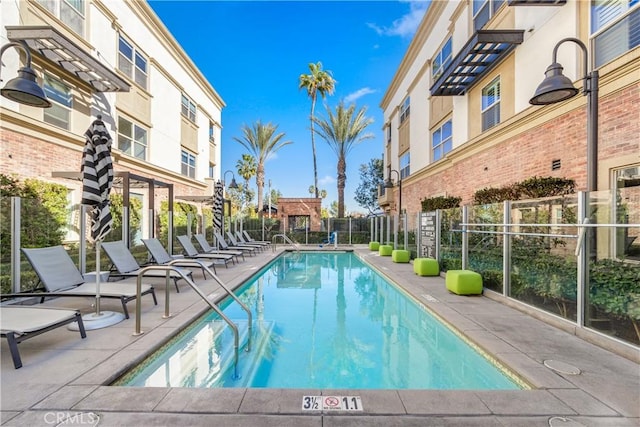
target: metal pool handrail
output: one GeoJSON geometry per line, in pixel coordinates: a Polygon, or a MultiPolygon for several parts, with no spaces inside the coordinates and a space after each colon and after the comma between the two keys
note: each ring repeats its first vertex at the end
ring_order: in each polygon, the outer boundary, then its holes
{"type": "MultiPolygon", "coordinates": [[[[146,272],[155,270],[166,271],[165,296],[165,313],[162,318],[167,318],[171,317],[169,310],[170,290],[169,292],[171,279],[170,272],[175,271],[229,326],[232,330],[234,337],[234,379],[238,379],[239,339],[239,334],[238,327],[213,303],[207,297],[183,272],[171,264],[179,263],[180,260],[175,260],[166,265],[153,265],[142,268],[138,274],[136,283],[137,287],[136,292],[136,322],[134,336],[141,335],[144,333],[141,329],[141,300],[142,278],[146,272]]],[[[249,312],[249,341],[251,338],[251,316],[249,312]]],[[[231,295],[232,294],[225,286],[221,286],[231,295]]],[[[218,283],[222,285],[221,281],[214,275],[218,283]]],[[[247,345],[247,351],[249,351],[250,341],[247,345]]],[[[247,307],[240,302],[241,306],[247,307]]]]}
{"type": "Polygon", "coordinates": [[[291,240],[286,234],[277,234],[272,237],[272,245],[271,245],[274,252],[276,249],[276,241],[278,237],[282,237],[283,238],[283,242],[286,242],[293,246],[296,250],[297,251],[299,251],[299,245],[291,240]]]}

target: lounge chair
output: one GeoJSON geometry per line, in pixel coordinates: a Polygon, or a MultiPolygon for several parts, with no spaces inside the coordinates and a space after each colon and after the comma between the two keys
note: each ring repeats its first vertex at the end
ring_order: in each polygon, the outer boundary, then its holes
{"type": "Polygon", "coordinates": [[[224,250],[218,249],[214,247],[210,246],[206,238],[203,234],[195,234],[194,236],[201,248],[204,253],[219,253],[233,255],[238,262],[240,255],[243,261],[245,260],[244,254],[245,253],[239,250],[230,250],[232,249],[224,250]]]}
{"type": "MultiPolygon", "coordinates": [[[[96,285],[95,281],[86,282],[82,275],[65,249],[61,246],[40,248],[23,248],[22,251],[38,276],[43,287],[34,289],[36,291],[41,289],[45,292],[30,292],[2,295],[3,298],[8,297],[12,298],[19,297],[40,297],[42,303],[46,297],[96,297],[96,285]]],[[[119,283],[105,282],[100,284],[100,298],[120,299],[125,317],[130,318],[126,304],[131,301],[136,299],[136,283],[119,283]]],[[[143,284],[141,288],[142,295],[150,294],[157,306],[157,301],[154,288],[149,285],[143,284]]]]}
{"type": "Polygon", "coordinates": [[[191,240],[188,236],[184,235],[179,235],[181,236],[176,236],[183,248],[185,257],[195,259],[206,259],[218,261],[222,261],[228,269],[228,263],[229,261],[233,262],[233,255],[227,254],[201,253],[196,249],[191,240]]]}
{"type": "MultiPolygon", "coordinates": [[[[115,272],[112,268],[111,275],[117,277],[137,277],[142,269],[122,240],[110,242],[103,242],[102,247],[115,268],[115,272]]],[[[151,270],[144,273],[144,277],[162,278],[166,277],[166,272],[159,270],[151,270]]],[[[177,281],[183,278],[175,271],[170,271],[169,273],[174,282],[177,292],[180,292],[177,281]]],[[[193,280],[192,271],[179,267],[175,267],[190,279],[193,280]]]]}
{"type": "Polygon", "coordinates": [[[1,336],[6,338],[9,346],[15,369],[22,367],[22,363],[17,344],[23,341],[59,327],[77,321],[81,338],[85,338],[86,334],[81,315],[77,310],[26,306],[19,306],[5,305],[0,307],[1,336]]]}
{"type": "Polygon", "coordinates": [[[239,244],[243,244],[250,245],[258,247],[261,251],[268,246],[266,242],[251,242],[246,239],[240,231],[236,231],[235,236],[236,240],[239,244]]]}
{"type": "Polygon", "coordinates": [[[180,267],[193,268],[201,268],[204,277],[206,278],[206,272],[207,268],[212,269],[215,274],[216,272],[214,262],[205,262],[201,260],[187,259],[170,255],[165,249],[160,241],[155,238],[150,239],[142,239],[143,244],[144,244],[155,262],[160,265],[165,265],[169,264],[180,267]]]}
{"type": "Polygon", "coordinates": [[[255,255],[257,249],[253,247],[243,246],[230,246],[226,241],[223,236],[216,232],[215,234],[217,243],[222,249],[227,250],[238,250],[244,253],[248,253],[251,255],[255,255]]]}
{"type": "Polygon", "coordinates": [[[244,240],[250,243],[256,243],[263,244],[266,246],[272,245],[271,244],[271,242],[261,240],[261,241],[253,239],[246,230],[243,230],[242,233],[243,237],[244,235],[244,240]]]}
{"type": "Polygon", "coordinates": [[[231,232],[226,232],[227,237],[232,245],[240,247],[248,247],[253,248],[256,250],[262,251],[264,249],[261,245],[257,245],[244,243],[239,242],[233,235],[231,232]]]}

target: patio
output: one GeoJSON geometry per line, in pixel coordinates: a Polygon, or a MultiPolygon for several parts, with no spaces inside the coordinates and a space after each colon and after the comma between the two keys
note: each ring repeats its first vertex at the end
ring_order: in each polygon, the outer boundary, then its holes
{"type": "MultiPolygon", "coordinates": [[[[451,324],[490,355],[515,370],[534,389],[525,391],[354,390],[129,388],[107,386],[122,370],[135,365],[149,352],[201,314],[207,307],[194,291],[183,285],[179,294],[170,288],[171,319],[162,319],[165,297],[163,280],[143,280],[156,285],[160,305],[142,302],[142,336],[133,336],[135,316],[109,328],[88,331],[84,341],[62,327],[20,345],[24,366],[14,370],[4,339],[2,343],[1,380],[1,425],[54,425],[66,418],[89,425],[115,425],[187,425],[334,426],[517,425],[570,425],[559,418],[570,418],[578,426],[637,426],[640,422],[640,370],[638,364],[580,339],[570,328],[558,328],[499,302],[488,292],[482,297],[462,297],[446,292],[443,277],[418,277],[410,264],[394,264],[389,257],[381,257],[363,245],[352,248],[436,314],[451,324]],[[364,407],[362,412],[306,411],[301,408],[304,395],[360,395],[364,407]],[[580,369],[580,375],[564,374],[545,367],[544,360],[562,362],[580,369]]],[[[280,245],[276,252],[266,251],[237,265],[218,269],[219,277],[233,289],[287,247],[280,245]]],[[[206,294],[222,299],[224,292],[211,280],[203,280],[200,272],[194,272],[196,282],[206,294]]],[[[91,312],[90,301],[70,299],[47,302],[52,305],[83,308],[85,312],[91,312]]],[[[103,310],[119,309],[105,300],[103,310]]]]}

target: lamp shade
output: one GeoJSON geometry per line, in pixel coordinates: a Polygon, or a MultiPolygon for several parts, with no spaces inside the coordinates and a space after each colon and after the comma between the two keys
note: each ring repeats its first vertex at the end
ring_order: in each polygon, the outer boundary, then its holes
{"type": "Polygon", "coordinates": [[[18,76],[12,79],[0,90],[0,94],[5,97],[19,103],[41,108],[47,108],[51,107],[51,103],[47,98],[42,88],[37,84],[35,72],[29,67],[23,67],[18,70],[18,76]]]}
{"type": "Polygon", "coordinates": [[[239,188],[236,182],[235,177],[233,177],[229,186],[230,189],[237,189],[239,188]]]}
{"type": "Polygon", "coordinates": [[[394,187],[394,183],[390,180],[392,179],[387,179],[385,182],[384,187],[387,188],[392,188],[394,187]]]}
{"type": "Polygon", "coordinates": [[[560,102],[575,96],[579,91],[573,84],[571,80],[562,74],[563,67],[557,63],[552,63],[547,69],[545,73],[545,78],[536,90],[534,96],[530,99],[529,103],[533,105],[546,105],[560,102]]]}

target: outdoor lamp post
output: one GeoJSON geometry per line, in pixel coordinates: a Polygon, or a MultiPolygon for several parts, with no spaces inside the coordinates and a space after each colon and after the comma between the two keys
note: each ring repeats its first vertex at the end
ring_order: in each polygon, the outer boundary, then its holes
{"type": "MultiPolygon", "coordinates": [[[[400,177],[400,175],[397,170],[391,169],[389,169],[389,175],[390,175],[392,171],[396,173],[399,190],[399,195],[398,212],[400,216],[402,213],[402,181],[400,177]]],[[[387,180],[385,183],[385,188],[389,189],[394,187],[394,184],[391,179],[391,176],[389,176],[387,180]]]]}
{"type": "Polygon", "coordinates": [[[223,185],[224,185],[227,173],[231,173],[232,175],[232,179],[228,187],[228,188],[233,189],[237,189],[239,188],[236,182],[234,173],[230,170],[228,170],[224,172],[223,177],[223,185]]]}
{"type": "Polygon", "coordinates": [[[51,107],[51,103],[47,98],[43,90],[36,81],[37,75],[31,67],[31,56],[29,47],[25,41],[21,40],[19,41],[11,42],[4,45],[0,49],[0,62],[5,50],[11,47],[15,47],[24,51],[26,56],[26,65],[18,70],[18,76],[12,79],[0,90],[0,94],[5,97],[16,102],[34,107],[45,108],[51,107]]]}
{"type": "Polygon", "coordinates": [[[557,43],[553,50],[552,63],[546,70],[544,79],[529,102],[533,105],[546,105],[561,102],[575,96],[579,91],[573,84],[571,80],[562,74],[563,67],[557,63],[557,52],[560,45],[566,41],[574,42],[582,49],[584,60],[583,95],[587,96],[587,191],[597,191],[598,111],[598,83],[599,75],[597,70],[591,70],[589,73],[587,48],[583,42],[576,38],[564,38],[557,43]]]}

